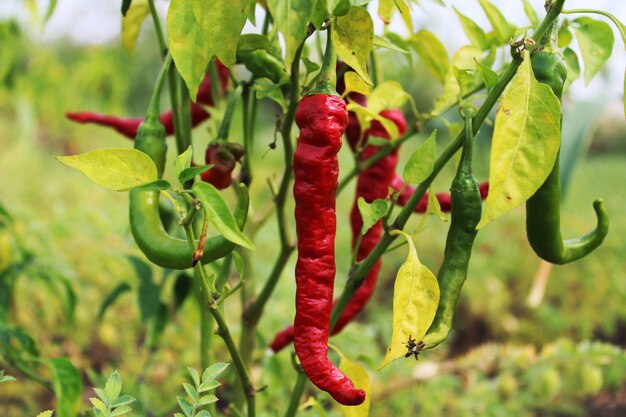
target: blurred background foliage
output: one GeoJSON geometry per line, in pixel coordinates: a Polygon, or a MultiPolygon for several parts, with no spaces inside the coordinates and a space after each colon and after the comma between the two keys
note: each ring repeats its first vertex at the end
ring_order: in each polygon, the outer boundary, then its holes
{"type": "MultiPolygon", "coordinates": [[[[127,222],[127,195],[98,188],[54,160],[53,155],[81,153],[100,147],[131,147],[129,142],[109,130],[69,123],[63,113],[82,109],[127,116],[142,116],[159,66],[154,42],[143,42],[131,58],[118,44],[83,47],[62,41],[51,44],[35,43],[23,34],[19,25],[9,20],[0,22],[0,202],[10,215],[0,222],[0,269],[3,335],[8,326],[30,336],[42,357],[68,357],[82,372],[86,388],[101,384],[115,368],[125,378],[125,392],[139,398],[136,415],[171,415],[187,366],[198,367],[195,303],[180,303],[180,277],[157,270],[141,272],[129,255],[144,259],[132,241],[127,222]],[[167,307],[167,324],[154,350],[145,343],[155,324],[139,313],[145,289],[155,292],[167,307]],[[99,319],[101,306],[116,287],[121,292],[99,319]]],[[[440,348],[421,354],[419,362],[396,362],[380,373],[375,371],[390,338],[393,278],[406,253],[403,247],[385,256],[378,290],[364,314],[333,341],[344,353],[368,366],[373,383],[372,416],[404,415],[453,416],[626,416],[626,308],[626,229],[624,176],[626,172],[626,128],[619,104],[603,103],[597,119],[591,119],[584,105],[565,100],[566,119],[587,121],[573,134],[590,150],[585,157],[576,160],[561,216],[564,236],[576,236],[593,227],[592,199],[604,196],[611,218],[611,230],[604,244],[589,257],[566,266],[543,269],[525,239],[523,207],[515,210],[479,234],[451,339],[440,348]],[[538,276],[549,274],[545,295],[537,307],[529,307],[527,298],[538,276]]],[[[266,350],[267,341],[293,317],[293,256],[259,328],[253,376],[259,386],[268,386],[257,397],[265,416],[282,415],[295,377],[288,351],[272,357],[266,350]]],[[[281,150],[271,150],[275,117],[280,111],[270,101],[261,106],[254,154],[255,180],[251,189],[254,212],[259,212],[271,199],[266,180],[277,181],[282,167],[281,150]]],[[[0,414],[7,417],[32,415],[53,407],[51,394],[19,371],[19,364],[9,359],[10,345],[0,346],[0,366],[19,380],[0,386],[0,414]]],[[[410,92],[421,110],[429,109],[439,90],[414,54],[406,65],[383,65],[408,59],[393,52],[381,52],[379,59],[386,78],[398,80],[410,92]]],[[[436,271],[442,259],[447,225],[431,215],[415,241],[421,261],[436,271]]],[[[272,217],[256,234],[257,249],[248,274],[260,283],[267,277],[277,250],[276,225],[272,217]]],[[[338,199],[337,286],[342,286],[348,273],[350,233],[346,225],[352,199],[350,186],[338,199]]],[[[481,180],[487,178],[490,126],[485,126],[477,143],[476,174],[481,180]]],[[[302,411],[302,415],[340,415],[327,396],[310,388],[323,406],[302,411]]],[[[217,128],[211,120],[196,130],[193,140],[201,151],[217,128]]],[[[240,306],[236,296],[225,307],[236,335],[240,306]]],[[[403,163],[430,132],[424,132],[402,148],[403,163]]],[[[449,167],[434,185],[436,191],[447,191],[454,167],[449,167]]],[[[353,163],[349,151],[342,149],[340,163],[347,170],[353,163]]],[[[439,150],[448,142],[445,125],[432,125],[440,130],[439,150]]],[[[226,361],[228,356],[220,343],[215,343],[216,357],[226,361]]],[[[231,141],[239,141],[241,124],[235,123],[231,141]]],[[[416,215],[407,229],[414,232],[420,220],[416,215]]],[[[230,386],[227,380],[218,396],[226,397],[230,386]]],[[[231,368],[225,373],[232,382],[234,374],[231,368]]],[[[0,343],[15,343],[5,337],[0,343]]]]}

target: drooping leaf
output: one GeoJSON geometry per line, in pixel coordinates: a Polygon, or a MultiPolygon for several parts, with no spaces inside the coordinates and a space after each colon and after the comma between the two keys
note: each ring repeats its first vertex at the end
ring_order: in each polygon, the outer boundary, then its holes
{"type": "Polygon", "coordinates": [[[143,323],[147,322],[156,314],[160,300],[160,288],[153,280],[153,276],[152,269],[149,264],[134,256],[129,256],[128,259],[133,267],[138,278],[139,283],[137,291],[137,300],[140,311],[140,316],[143,323]]]}
{"type": "Polygon", "coordinates": [[[255,249],[253,244],[248,237],[244,235],[238,227],[234,217],[219,191],[211,184],[203,182],[199,182],[194,184],[192,189],[194,193],[201,202],[211,222],[222,235],[228,240],[247,249],[251,250],[255,249]]]}
{"type": "Polygon", "coordinates": [[[481,228],[524,202],[533,195],[546,179],[553,168],[560,147],[560,125],[561,111],[560,102],[549,86],[536,81],[533,74],[528,51],[524,55],[524,60],[503,96],[501,104],[496,115],[491,154],[489,179],[490,187],[484,210],[477,229],[481,228]]]}
{"type": "Polygon", "coordinates": [[[565,90],[576,80],[580,78],[581,72],[579,59],[577,54],[570,48],[566,48],[563,50],[563,54],[567,68],[567,76],[565,84],[564,89],[565,90]]]}
{"type": "Polygon", "coordinates": [[[528,0],[523,0],[524,11],[530,22],[533,26],[537,26],[540,22],[540,20],[535,10],[528,0]]]}
{"type": "Polygon", "coordinates": [[[496,85],[499,78],[498,74],[489,67],[475,60],[478,69],[481,75],[488,92],[491,92],[494,86],[496,85]]]}
{"type": "Polygon", "coordinates": [[[332,26],[331,35],[333,44],[339,57],[349,66],[353,68],[368,84],[373,84],[367,72],[366,62],[371,52],[373,45],[373,23],[371,17],[366,9],[359,7],[352,7],[347,15],[336,18],[332,26]]]}
{"type": "Polygon", "coordinates": [[[214,166],[211,164],[207,164],[209,165],[204,165],[196,166],[185,169],[181,172],[179,177],[179,181],[183,184],[195,178],[196,176],[201,174],[214,166]]]}
{"type": "Polygon", "coordinates": [[[176,276],[173,292],[174,298],[174,310],[178,311],[192,290],[193,280],[187,273],[181,273],[176,276]]]}
{"type": "Polygon", "coordinates": [[[186,169],[187,169],[191,166],[192,158],[192,149],[191,144],[185,151],[178,156],[175,162],[175,173],[177,178],[180,178],[180,174],[186,169]]]}
{"type": "MultiPolygon", "coordinates": [[[[192,9],[195,14],[199,27],[203,32],[208,42],[208,45],[226,67],[236,64],[236,52],[238,40],[246,21],[250,11],[255,2],[251,0],[184,0],[193,3],[192,9]]],[[[279,19],[276,15],[274,19],[279,19]]]]}
{"type": "Polygon", "coordinates": [[[449,65],[449,61],[446,48],[433,33],[424,29],[411,36],[410,40],[410,44],[417,52],[428,71],[439,81],[444,84],[449,65]]]}
{"type": "Polygon", "coordinates": [[[345,85],[345,89],[343,97],[346,97],[349,93],[353,92],[362,94],[367,96],[371,94],[371,87],[358,75],[354,71],[349,71],[344,74],[345,85]]]}
{"type": "Polygon", "coordinates": [[[352,361],[334,346],[334,349],[340,356],[339,370],[351,380],[356,388],[361,389],[365,391],[365,401],[361,404],[357,406],[349,406],[339,405],[344,416],[345,417],[368,417],[371,401],[371,387],[369,375],[365,369],[357,363],[352,361]]]}
{"type": "Polygon", "coordinates": [[[147,0],[134,0],[133,2],[122,19],[121,37],[123,46],[127,52],[132,53],[136,45],[140,29],[146,18],[150,13],[149,5],[147,0]]]}
{"type": "Polygon", "coordinates": [[[436,142],[437,130],[433,130],[433,131],[425,143],[420,146],[413,154],[405,166],[403,172],[403,178],[406,183],[418,184],[425,180],[433,172],[435,159],[436,159],[436,142]]]}
{"type": "Polygon", "coordinates": [[[573,39],[573,35],[572,33],[569,29],[569,23],[570,22],[566,21],[560,26],[558,34],[558,44],[559,48],[564,48],[569,46],[573,39]]]}
{"type": "MultiPolygon", "coordinates": [[[[405,91],[401,84],[396,81],[384,81],[376,86],[368,98],[368,107],[372,112],[379,113],[386,109],[401,108],[408,100],[412,100],[411,96],[405,91]]],[[[395,135],[390,137],[395,138],[395,135]]]]}
{"type": "Polygon", "coordinates": [[[287,110],[285,99],[280,86],[276,84],[268,78],[255,78],[252,88],[256,93],[256,99],[261,99],[266,97],[270,99],[280,105],[283,112],[286,112],[287,110]]]}
{"type": "Polygon", "coordinates": [[[194,4],[201,0],[171,0],[166,21],[169,49],[177,69],[187,85],[191,98],[195,101],[199,87],[204,77],[205,71],[214,53],[205,34],[202,29],[194,11],[194,4]]]}
{"type": "Polygon", "coordinates": [[[48,21],[54,12],[56,8],[58,1],[59,0],[50,0],[48,4],[48,7],[44,17],[44,23],[48,21]]]}
{"type": "Polygon", "coordinates": [[[42,362],[50,369],[52,376],[52,384],[56,399],[56,412],[59,417],[76,417],[80,406],[82,395],[83,386],[81,377],[77,368],[66,358],[56,358],[42,362]]]}
{"type": "Polygon", "coordinates": [[[395,138],[398,136],[399,132],[398,128],[394,122],[387,118],[380,116],[379,112],[372,111],[371,107],[364,107],[354,102],[347,105],[347,110],[355,113],[356,114],[363,132],[370,127],[372,120],[378,120],[388,133],[390,138],[395,138]]]}
{"type": "Polygon", "coordinates": [[[358,209],[363,221],[361,232],[362,236],[385,215],[388,209],[388,203],[382,199],[376,199],[371,203],[367,203],[363,197],[359,197],[357,201],[358,209]]]}
{"type": "Polygon", "coordinates": [[[574,29],[580,48],[584,65],[584,79],[586,86],[610,58],[612,52],[614,41],[614,35],[612,29],[607,23],[587,17],[581,17],[574,20],[577,25],[572,25],[574,29]]]}
{"type": "Polygon", "coordinates": [[[157,180],[156,166],[148,155],[136,149],[116,148],[94,150],[84,154],[72,156],[57,156],[56,159],[66,165],[77,169],[87,176],[91,181],[106,188],[118,191],[124,191],[157,180]]]}
{"type": "Polygon", "coordinates": [[[308,21],[312,13],[314,3],[310,0],[267,0],[267,3],[277,29],[283,34],[285,41],[285,66],[287,71],[291,72],[291,65],[294,59],[297,50],[306,35],[308,21]]]}
{"type": "Polygon", "coordinates": [[[483,29],[479,25],[469,18],[461,13],[454,7],[453,8],[460,22],[463,29],[471,44],[481,50],[489,49],[490,45],[489,41],[483,29]]]}
{"type": "Polygon", "coordinates": [[[374,35],[373,46],[388,49],[397,52],[405,54],[411,54],[407,49],[402,47],[397,43],[392,41],[386,36],[382,36],[374,35]]]}
{"type": "Polygon", "coordinates": [[[410,337],[418,341],[423,337],[433,321],[439,302],[440,291],[436,278],[432,272],[419,261],[413,241],[410,237],[403,232],[398,232],[406,238],[409,245],[409,252],[407,258],[398,271],[394,287],[393,308],[392,339],[385,356],[380,366],[379,370],[400,357],[404,357],[407,352],[406,344],[410,337]]]}
{"type": "Polygon", "coordinates": [[[438,217],[440,221],[444,222],[448,222],[448,217],[442,210],[438,199],[434,190],[430,187],[428,193],[428,203],[427,208],[425,214],[434,214],[438,217]]]}
{"type": "Polygon", "coordinates": [[[495,7],[492,3],[487,0],[478,0],[486,15],[493,29],[495,35],[495,39],[498,43],[498,45],[507,45],[513,36],[516,30],[516,26],[510,24],[502,14],[499,8],[495,7]]]}

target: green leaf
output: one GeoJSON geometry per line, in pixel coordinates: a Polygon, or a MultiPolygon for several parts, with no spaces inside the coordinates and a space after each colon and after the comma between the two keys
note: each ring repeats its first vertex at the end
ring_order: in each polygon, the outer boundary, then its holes
{"type": "Polygon", "coordinates": [[[563,54],[567,68],[567,76],[564,88],[565,91],[576,79],[580,78],[581,72],[579,59],[577,54],[570,48],[566,48],[563,50],[563,54]]]}
{"type": "Polygon", "coordinates": [[[48,21],[54,12],[58,1],[56,0],[50,0],[48,6],[44,19],[44,23],[48,21]]]}
{"type": "Polygon", "coordinates": [[[211,417],[211,416],[209,412],[205,410],[201,410],[200,412],[196,413],[197,414],[193,417],[211,417]]]}
{"type": "Polygon", "coordinates": [[[56,399],[56,412],[59,417],[73,417],[77,416],[81,401],[83,386],[81,377],[78,370],[68,359],[62,358],[55,358],[43,362],[50,370],[52,374],[52,384],[56,399]]]}
{"type": "Polygon", "coordinates": [[[122,20],[121,37],[123,46],[127,52],[132,53],[136,45],[142,24],[146,18],[150,13],[149,5],[147,0],[135,0],[127,11],[122,20]]]}
{"type": "Polygon", "coordinates": [[[490,43],[483,29],[477,24],[472,20],[461,13],[454,7],[453,8],[461,24],[462,28],[469,40],[472,45],[482,50],[486,50],[490,48],[490,43]]]}
{"type": "Polygon", "coordinates": [[[120,283],[106,296],[101,305],[98,312],[97,319],[99,321],[101,321],[109,307],[123,294],[131,290],[131,286],[126,282],[120,283]]]}
{"type": "Polygon", "coordinates": [[[137,291],[137,302],[139,307],[141,320],[145,323],[149,321],[155,315],[158,310],[160,301],[160,286],[153,281],[152,270],[150,266],[145,262],[138,258],[130,255],[128,258],[132,265],[139,279],[139,285],[137,291]]]}
{"type": "Polygon", "coordinates": [[[77,169],[87,176],[91,181],[105,188],[120,191],[124,191],[157,180],[157,171],[153,161],[148,155],[135,149],[116,148],[98,149],[80,155],[70,156],[57,156],[56,159],[68,166],[77,169]]]}
{"type": "Polygon", "coordinates": [[[16,381],[16,378],[13,377],[8,375],[4,375],[4,370],[0,370],[0,384],[9,382],[16,381]]]}
{"type": "Polygon", "coordinates": [[[122,16],[126,16],[127,13],[132,3],[132,0],[122,0],[121,11],[122,16]]]}
{"type": "Polygon", "coordinates": [[[202,383],[198,390],[201,393],[203,393],[214,389],[220,386],[221,384],[219,381],[215,380],[207,380],[203,382],[202,383]]]}
{"type": "Polygon", "coordinates": [[[386,37],[375,35],[374,34],[373,45],[374,46],[387,49],[397,52],[405,54],[411,54],[408,50],[399,46],[386,37]]]}
{"type": "Polygon", "coordinates": [[[400,231],[391,233],[402,234],[409,244],[409,252],[407,258],[398,271],[394,287],[393,308],[392,339],[385,356],[378,370],[380,370],[394,360],[404,356],[407,352],[406,344],[410,336],[416,340],[420,341],[432,323],[439,303],[440,293],[437,280],[433,273],[419,261],[413,241],[406,233],[400,231]]]}
{"type": "Polygon", "coordinates": [[[587,17],[581,17],[574,20],[577,24],[573,26],[581,51],[582,57],[584,64],[584,77],[585,85],[587,85],[605,64],[611,55],[614,42],[614,35],[612,29],[607,23],[587,17]]]}
{"type": "Polygon", "coordinates": [[[170,183],[168,181],[164,180],[161,179],[144,184],[137,187],[134,187],[131,189],[136,190],[151,191],[168,190],[172,188],[170,183]]]}
{"type": "Polygon", "coordinates": [[[121,395],[117,400],[112,403],[112,407],[119,407],[127,405],[132,403],[136,401],[137,400],[133,397],[128,395],[121,395]]]}
{"type": "Polygon", "coordinates": [[[211,394],[207,394],[200,397],[197,403],[197,406],[203,406],[217,402],[219,400],[216,396],[211,394]]]}
{"type": "Polygon", "coordinates": [[[261,99],[266,97],[272,100],[281,106],[281,109],[285,112],[287,111],[287,107],[281,87],[273,82],[267,78],[259,78],[255,79],[252,87],[256,94],[256,99],[261,99]]]}
{"type": "Polygon", "coordinates": [[[343,96],[346,97],[349,93],[354,92],[362,94],[367,96],[371,94],[371,88],[359,75],[352,71],[347,71],[344,76],[345,86],[345,90],[343,96]]]}
{"type": "Polygon", "coordinates": [[[121,379],[119,373],[116,371],[111,374],[106,383],[104,390],[110,402],[113,403],[118,399],[121,392],[122,384],[121,379]]]}
{"type": "Polygon", "coordinates": [[[493,88],[497,83],[499,78],[498,74],[489,67],[475,60],[477,68],[479,72],[488,91],[491,92],[493,88]]]}
{"type": "Polygon", "coordinates": [[[566,21],[560,26],[558,34],[558,44],[559,48],[563,48],[568,47],[573,39],[573,35],[571,31],[569,29],[569,23],[570,22],[566,21]]]}
{"type": "Polygon", "coordinates": [[[433,172],[435,159],[436,159],[436,142],[437,130],[434,130],[424,144],[419,147],[413,154],[405,166],[403,172],[403,178],[407,183],[418,184],[424,181],[433,172]]]}
{"type": "Polygon", "coordinates": [[[177,69],[187,85],[191,98],[195,101],[199,87],[204,77],[205,71],[214,53],[211,48],[209,42],[202,29],[194,11],[194,6],[198,0],[171,0],[166,21],[169,50],[171,54],[177,69]]]}
{"type": "MultiPolygon", "coordinates": [[[[368,98],[368,108],[375,113],[379,113],[386,109],[399,108],[403,106],[408,100],[412,100],[410,95],[405,91],[401,84],[395,81],[384,81],[376,86],[368,98]]],[[[392,139],[398,136],[397,135],[391,135],[392,139]]]]}
{"type": "Polygon", "coordinates": [[[535,26],[539,25],[540,21],[540,20],[535,10],[528,0],[521,0],[523,1],[524,11],[529,20],[531,24],[531,25],[535,26]]]}
{"type": "Polygon", "coordinates": [[[193,0],[193,9],[199,24],[207,38],[210,46],[217,56],[227,67],[236,64],[236,51],[239,38],[248,16],[255,3],[253,0],[193,0]]]}
{"type": "Polygon", "coordinates": [[[122,406],[112,411],[109,415],[109,417],[116,417],[121,416],[128,413],[132,411],[132,408],[128,406],[122,406]]]}
{"type": "Polygon", "coordinates": [[[177,396],[177,401],[181,409],[185,415],[187,417],[193,417],[194,413],[194,411],[193,407],[189,402],[189,401],[184,398],[180,396],[177,396]]]}
{"type": "Polygon", "coordinates": [[[433,33],[424,29],[411,36],[410,40],[410,44],[416,51],[420,57],[426,68],[435,78],[443,84],[445,81],[449,65],[449,61],[446,48],[433,33]]]}
{"type": "Polygon", "coordinates": [[[183,170],[180,174],[179,179],[180,183],[184,184],[184,183],[193,179],[198,175],[204,172],[213,167],[212,163],[207,165],[197,166],[188,168],[183,170]]]}
{"type": "Polygon", "coordinates": [[[35,417],[52,417],[53,413],[53,410],[45,410],[47,411],[43,411],[36,415],[38,416],[35,417]]]}
{"type": "Polygon", "coordinates": [[[309,0],[267,0],[267,3],[277,29],[284,35],[286,49],[285,58],[285,67],[290,73],[292,64],[296,52],[306,35],[309,17],[313,14],[313,1],[309,0]]]}
{"type": "Polygon", "coordinates": [[[489,179],[490,187],[481,219],[476,229],[479,229],[521,204],[531,197],[544,182],[553,168],[560,147],[560,125],[561,113],[560,102],[548,85],[536,81],[533,74],[528,51],[524,51],[524,60],[518,69],[508,88],[503,95],[501,104],[496,114],[491,153],[489,179]]]}
{"type": "Polygon", "coordinates": [[[104,414],[108,414],[109,408],[104,402],[97,398],[91,398],[89,399],[94,408],[94,411],[98,411],[104,414]]]}
{"type": "Polygon", "coordinates": [[[369,128],[372,120],[376,120],[381,123],[388,133],[390,138],[396,138],[399,133],[398,128],[393,121],[384,117],[380,116],[379,112],[374,112],[371,107],[364,107],[356,103],[349,103],[346,110],[354,112],[357,116],[363,132],[369,128]]]}
{"type": "Polygon", "coordinates": [[[193,381],[195,386],[198,387],[200,386],[200,378],[198,373],[196,369],[194,368],[188,367],[187,369],[193,381]]]}
{"type": "Polygon", "coordinates": [[[356,388],[364,390],[366,394],[364,402],[357,406],[349,406],[339,405],[344,417],[367,417],[369,413],[371,401],[371,387],[369,375],[365,369],[357,363],[352,361],[340,351],[336,348],[333,349],[339,354],[340,360],[339,367],[340,371],[350,379],[356,388]]]}
{"type": "Polygon", "coordinates": [[[448,218],[446,214],[442,210],[438,199],[434,190],[430,187],[428,193],[428,203],[425,215],[430,214],[434,214],[438,217],[440,221],[444,222],[448,222],[448,218]]]}
{"type": "Polygon", "coordinates": [[[505,19],[500,10],[487,0],[478,0],[492,26],[495,35],[495,39],[498,43],[498,45],[507,45],[514,35],[516,30],[516,26],[512,25],[505,19]]]}
{"type": "Polygon", "coordinates": [[[360,234],[365,235],[369,229],[377,223],[386,213],[388,209],[388,202],[382,199],[375,199],[372,203],[368,203],[363,197],[359,197],[357,201],[359,211],[363,222],[360,234]]]}
{"type": "Polygon", "coordinates": [[[173,292],[174,302],[173,304],[175,312],[179,310],[190,293],[192,288],[192,284],[193,280],[187,273],[182,272],[177,275],[174,285],[173,292]]]}
{"type": "Polygon", "coordinates": [[[187,383],[183,383],[183,387],[187,394],[191,399],[193,404],[196,404],[199,398],[199,396],[197,390],[192,385],[187,383]]]}
{"type": "Polygon", "coordinates": [[[176,177],[180,179],[180,174],[186,169],[191,168],[192,156],[192,146],[190,145],[185,151],[178,156],[175,162],[175,171],[176,177]]]}
{"type": "Polygon", "coordinates": [[[314,27],[319,30],[323,27],[324,22],[329,15],[330,14],[327,7],[327,0],[313,0],[313,9],[311,13],[310,20],[314,27]]]}
{"type": "Polygon", "coordinates": [[[338,56],[349,66],[353,68],[370,86],[372,82],[367,73],[367,69],[366,62],[371,52],[373,45],[373,23],[371,17],[366,9],[358,7],[352,7],[349,13],[344,16],[337,17],[334,24],[332,24],[331,37],[338,56]]]}
{"type": "Polygon", "coordinates": [[[196,196],[202,203],[207,215],[212,223],[216,228],[227,240],[250,250],[255,250],[253,243],[239,229],[234,217],[219,191],[211,184],[203,182],[194,183],[192,190],[196,196]]]}
{"type": "Polygon", "coordinates": [[[202,383],[209,381],[215,380],[218,376],[226,370],[229,365],[229,363],[218,362],[206,368],[202,375],[202,383]]]}

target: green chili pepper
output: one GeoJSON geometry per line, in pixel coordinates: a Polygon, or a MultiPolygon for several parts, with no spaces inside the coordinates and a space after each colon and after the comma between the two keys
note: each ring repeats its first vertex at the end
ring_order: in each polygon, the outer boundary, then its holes
{"type": "MultiPolygon", "coordinates": [[[[192,267],[192,252],[189,247],[187,240],[176,238],[169,235],[165,230],[160,219],[158,209],[158,191],[151,191],[131,190],[130,195],[130,220],[131,232],[138,246],[149,260],[160,267],[174,269],[186,269],[192,267]]],[[[237,246],[220,235],[206,239],[201,263],[210,263],[227,255],[237,246]]],[[[235,219],[239,228],[243,229],[246,221],[249,204],[249,198],[247,187],[241,183],[239,197],[234,214],[235,219]]]]}
{"type": "Polygon", "coordinates": [[[437,275],[440,289],[440,302],[434,320],[423,341],[426,349],[435,347],[447,338],[451,328],[455,308],[463,285],[466,278],[473,244],[477,233],[476,227],[481,217],[482,201],[478,183],[472,174],[471,163],[472,158],[473,132],[472,122],[473,110],[468,108],[465,117],[466,122],[465,127],[466,134],[460,162],[451,186],[451,221],[447,236],[443,262],[437,275]]]}
{"type": "MultiPolygon", "coordinates": [[[[594,230],[578,238],[563,241],[560,230],[560,209],[561,191],[558,155],[555,164],[549,176],[538,190],[526,203],[526,227],[528,241],[535,252],[540,258],[555,264],[565,264],[584,257],[600,245],[608,233],[609,219],[602,200],[598,199],[593,204],[597,219],[597,225],[594,230]]],[[[532,54],[531,61],[534,74],[538,82],[548,84],[560,101],[567,74],[567,68],[565,62],[558,52],[558,46],[554,45],[555,35],[550,36],[550,46],[532,54]]]]}
{"type": "Polygon", "coordinates": [[[280,51],[275,48],[266,36],[257,34],[245,34],[240,37],[237,48],[236,55],[237,63],[242,64],[252,73],[255,78],[267,78],[278,84],[285,82],[288,78],[288,74],[285,69],[281,56],[280,51]]]}

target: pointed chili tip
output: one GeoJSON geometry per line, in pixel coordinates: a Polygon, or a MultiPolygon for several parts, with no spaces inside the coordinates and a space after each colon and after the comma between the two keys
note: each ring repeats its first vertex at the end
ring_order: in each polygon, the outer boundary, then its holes
{"type": "Polygon", "coordinates": [[[350,406],[356,406],[362,404],[365,400],[366,396],[366,392],[361,389],[354,389],[349,392],[344,392],[332,397],[334,397],[336,401],[343,405],[350,406]]]}

